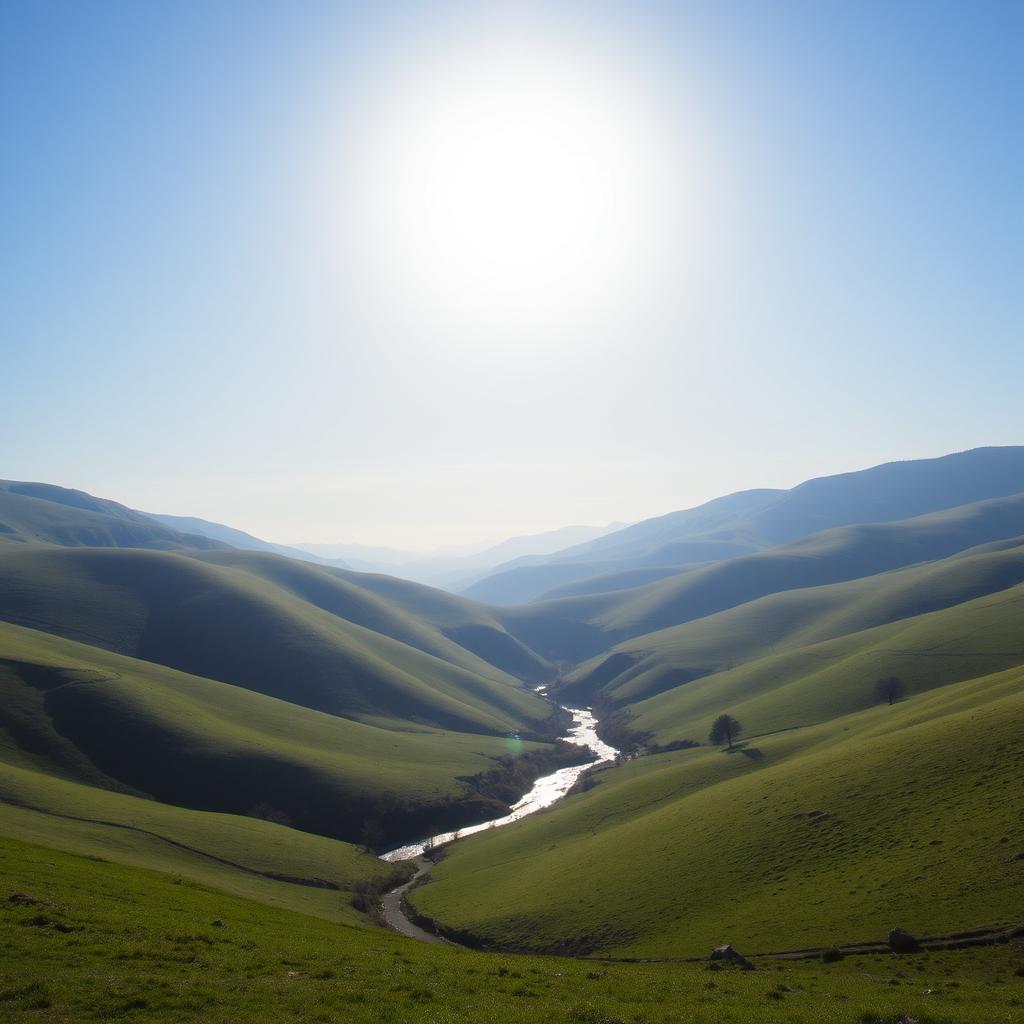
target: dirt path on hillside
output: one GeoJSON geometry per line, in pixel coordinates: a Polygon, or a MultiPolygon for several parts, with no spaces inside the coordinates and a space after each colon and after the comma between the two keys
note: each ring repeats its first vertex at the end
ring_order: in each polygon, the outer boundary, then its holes
{"type": "Polygon", "coordinates": [[[388,927],[408,937],[432,944],[456,945],[449,941],[416,925],[407,915],[403,906],[404,897],[411,887],[428,873],[432,865],[426,859],[421,858],[417,860],[417,871],[409,881],[385,894],[382,899],[381,907],[383,919],[388,927]]]}

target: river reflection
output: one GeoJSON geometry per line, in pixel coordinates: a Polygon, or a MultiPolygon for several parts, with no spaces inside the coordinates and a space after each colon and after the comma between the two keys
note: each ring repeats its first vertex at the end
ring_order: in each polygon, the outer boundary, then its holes
{"type": "Polygon", "coordinates": [[[380,859],[391,862],[407,860],[421,855],[429,845],[439,846],[455,839],[508,824],[551,805],[565,795],[584,771],[596,764],[612,760],[617,756],[618,751],[598,738],[596,731],[597,722],[590,709],[565,708],[573,717],[573,725],[563,739],[567,742],[589,747],[596,755],[596,759],[586,764],[567,767],[536,780],[532,788],[512,809],[510,814],[493,820],[465,827],[455,832],[448,832],[398,848],[381,855],[380,859]]]}

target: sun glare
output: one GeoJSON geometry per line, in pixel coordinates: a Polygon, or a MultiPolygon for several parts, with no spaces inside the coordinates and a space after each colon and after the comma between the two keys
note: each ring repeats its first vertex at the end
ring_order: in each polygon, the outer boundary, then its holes
{"type": "Polygon", "coordinates": [[[569,52],[506,45],[474,48],[441,56],[393,78],[378,95],[361,140],[353,196],[354,239],[373,299],[420,334],[448,344],[488,351],[596,343],[605,329],[629,320],[662,277],[670,245],[680,229],[680,197],[690,195],[682,162],[672,153],[665,115],[621,69],[569,52]]]}

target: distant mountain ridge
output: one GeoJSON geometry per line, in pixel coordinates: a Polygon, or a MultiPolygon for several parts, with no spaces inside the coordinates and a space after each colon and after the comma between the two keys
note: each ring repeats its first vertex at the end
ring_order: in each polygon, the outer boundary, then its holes
{"type": "Polygon", "coordinates": [[[756,552],[831,528],[862,523],[894,521],[1024,491],[1024,446],[978,448],[931,459],[885,463],[868,469],[808,480],[789,490],[762,489],[743,491],[717,498],[702,505],[647,520],[525,565],[523,561],[506,563],[462,591],[466,597],[494,604],[519,604],[558,592],[560,597],[574,592],[573,587],[602,575],[668,567],[683,567],[756,552]]]}
{"type": "Polygon", "coordinates": [[[263,540],[236,528],[194,517],[152,513],[140,513],[170,528],[191,534],[203,536],[241,550],[250,550],[270,552],[305,561],[341,568],[351,568],[344,560],[322,557],[300,548],[277,544],[263,540]]]}
{"type": "Polygon", "coordinates": [[[301,544],[298,549],[323,557],[336,554],[344,556],[350,568],[365,572],[385,573],[413,581],[455,591],[467,587],[503,562],[519,559],[541,559],[568,546],[586,543],[622,529],[626,524],[616,522],[605,526],[572,525],[545,532],[512,537],[495,544],[474,548],[441,549],[433,553],[419,554],[391,549],[338,544],[301,544]]]}

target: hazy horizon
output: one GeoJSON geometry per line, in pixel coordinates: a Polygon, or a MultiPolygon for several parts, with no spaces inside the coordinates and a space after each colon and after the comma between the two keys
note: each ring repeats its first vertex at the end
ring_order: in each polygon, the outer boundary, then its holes
{"type": "Polygon", "coordinates": [[[219,521],[279,543],[357,543],[423,551],[586,524],[642,520],[750,487],[789,487],[812,477],[1022,439],[1019,407],[1024,249],[1024,139],[1019,52],[1024,6],[1000,3],[604,3],[600,5],[439,3],[256,5],[232,1],[214,5],[7,4],[0,14],[0,115],[7,156],[2,168],[4,347],[3,476],[73,486],[141,509],[219,521]]]}
{"type": "MultiPolygon", "coordinates": [[[[110,493],[82,488],[76,488],[100,497],[118,501],[128,507],[151,514],[189,516],[242,530],[268,542],[297,547],[315,549],[354,547],[377,548],[418,557],[440,555],[454,556],[480,553],[516,538],[559,532],[575,528],[620,529],[639,521],[698,506],[714,499],[742,491],[763,489],[787,490],[809,480],[868,469],[880,464],[942,457],[972,449],[953,449],[904,459],[884,459],[878,463],[834,468],[830,470],[801,477],[784,485],[739,486],[716,492],[694,501],[657,509],[647,514],[631,519],[616,518],[605,522],[563,522],[535,528],[510,528],[510,532],[480,537],[467,535],[452,542],[420,547],[353,538],[313,538],[278,536],[242,525],[238,521],[218,518],[198,512],[149,507],[133,503],[110,493]]],[[[73,486],[59,481],[38,481],[63,486],[73,486]]],[[[250,510],[258,517],[260,508],[250,510]]],[[[990,445],[979,445],[975,447],[998,447],[990,445]]]]}

